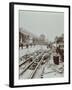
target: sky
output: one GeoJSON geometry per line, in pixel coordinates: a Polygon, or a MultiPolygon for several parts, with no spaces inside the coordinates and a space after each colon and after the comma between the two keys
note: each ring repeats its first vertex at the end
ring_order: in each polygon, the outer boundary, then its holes
{"type": "Polygon", "coordinates": [[[32,33],[37,36],[40,36],[42,34],[46,35],[46,39],[48,39],[50,41],[54,41],[55,37],[58,36],[60,36],[63,32],[64,34],[64,13],[62,12],[55,12],[41,11],[24,11],[20,10],[19,13],[19,27],[24,29],[32,33]]]}

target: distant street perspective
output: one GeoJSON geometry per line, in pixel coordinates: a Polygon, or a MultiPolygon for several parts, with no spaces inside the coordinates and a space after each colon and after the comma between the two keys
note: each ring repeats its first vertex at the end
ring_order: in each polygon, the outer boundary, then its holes
{"type": "Polygon", "coordinates": [[[20,36],[19,40],[20,38],[19,43],[19,78],[21,79],[25,79],[40,78],[48,78],[52,77],[50,78],[57,77],[63,77],[64,75],[64,37],[63,33],[60,37],[56,37],[54,42],[49,42],[46,40],[44,35],[42,33],[42,36],[41,34],[39,38],[35,37],[31,34],[27,32],[23,31],[20,30],[19,35],[20,36]]]}
{"type": "Polygon", "coordinates": [[[36,79],[53,78],[57,78],[64,77],[64,13],[56,12],[47,12],[31,11],[19,11],[19,79],[23,80],[24,79],[36,79]]]}

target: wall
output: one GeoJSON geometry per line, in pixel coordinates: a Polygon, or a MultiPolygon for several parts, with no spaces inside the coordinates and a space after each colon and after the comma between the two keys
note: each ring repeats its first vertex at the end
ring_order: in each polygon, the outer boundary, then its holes
{"type": "MultiPolygon", "coordinates": [[[[9,2],[14,1],[19,2],[23,2],[38,3],[44,3],[48,4],[46,3],[51,4],[62,4],[60,5],[64,4],[67,5],[71,5],[71,10],[72,8],[72,0],[1,0],[0,3],[0,90],[5,89],[3,90],[7,89],[10,90],[8,89],[12,89],[8,87],[8,83],[9,73],[9,2]]],[[[30,90],[36,89],[34,90],[38,89],[45,90],[49,90],[50,89],[51,90],[56,89],[54,90],[59,90],[57,89],[62,90],[62,89],[69,90],[67,89],[71,90],[72,86],[72,85],[60,85],[62,86],[56,85],[58,86],[49,86],[39,87],[41,86],[36,87],[32,87],[18,88],[19,90],[22,89],[28,90],[32,89],[30,90]]],[[[71,20],[72,22],[72,19],[71,20]]]]}

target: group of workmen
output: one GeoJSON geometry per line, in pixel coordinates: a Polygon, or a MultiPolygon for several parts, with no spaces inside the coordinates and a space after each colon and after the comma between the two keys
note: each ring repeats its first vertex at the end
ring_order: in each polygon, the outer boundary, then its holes
{"type": "Polygon", "coordinates": [[[59,45],[58,48],[57,46],[54,50],[53,57],[53,62],[57,65],[59,65],[60,62],[64,62],[64,49],[61,49],[59,45]]]}

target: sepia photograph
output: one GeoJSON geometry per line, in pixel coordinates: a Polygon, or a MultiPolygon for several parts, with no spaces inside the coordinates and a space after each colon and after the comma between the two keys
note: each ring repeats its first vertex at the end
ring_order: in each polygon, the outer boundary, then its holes
{"type": "Polygon", "coordinates": [[[54,12],[50,11],[52,12],[46,11],[28,11],[20,10],[19,13],[19,79],[33,79],[38,78],[36,79],[40,78],[42,79],[47,78],[51,78],[64,77],[64,13],[62,12],[54,12]]]}

